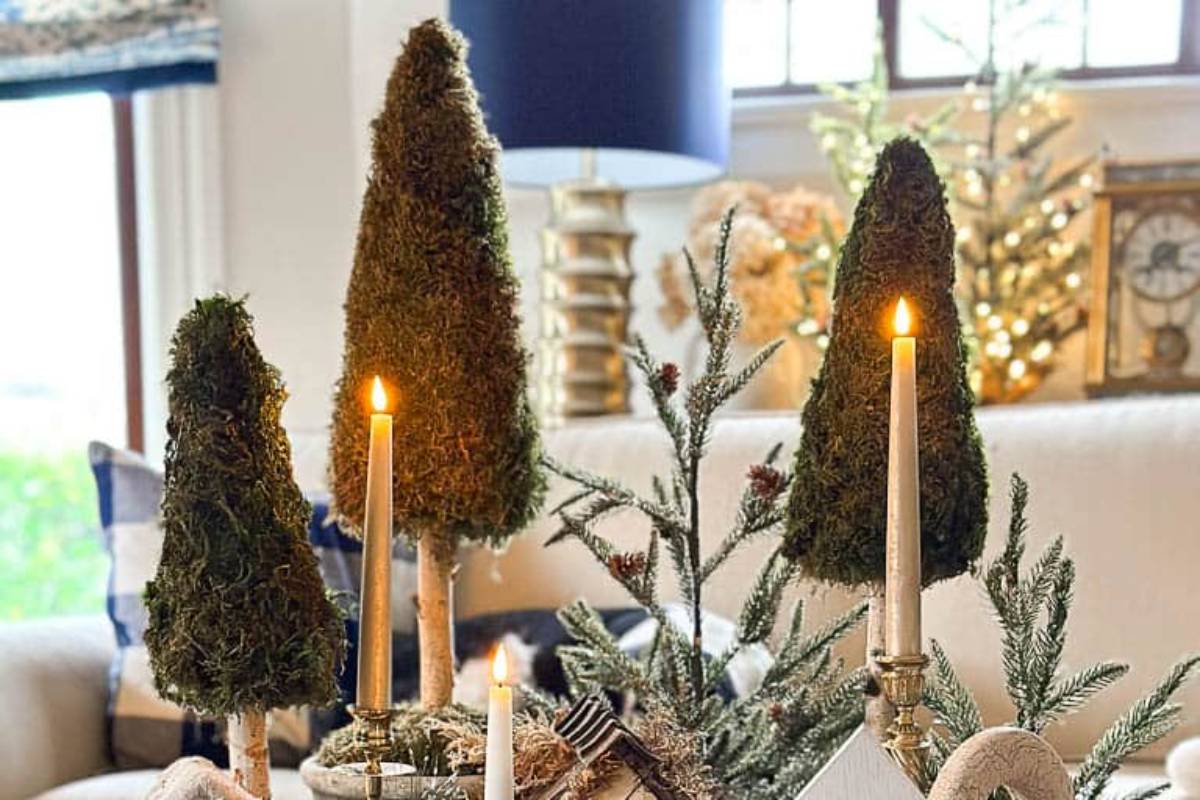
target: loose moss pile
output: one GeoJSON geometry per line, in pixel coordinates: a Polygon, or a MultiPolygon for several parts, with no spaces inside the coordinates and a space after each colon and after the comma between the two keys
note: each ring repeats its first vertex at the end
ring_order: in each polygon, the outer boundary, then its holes
{"type": "Polygon", "coordinates": [[[353,528],[362,525],[368,430],[364,389],[375,374],[383,376],[396,400],[394,436],[394,513],[402,531],[413,538],[433,530],[451,550],[460,537],[499,546],[533,519],[544,492],[544,479],[539,470],[537,424],[525,397],[526,355],[521,345],[516,307],[519,287],[509,259],[506,214],[497,166],[498,145],[487,132],[466,65],[464,39],[443,22],[433,19],[414,28],[389,80],[384,108],[373,124],[373,166],[363,204],[356,255],[345,303],[345,352],[332,423],[330,482],[338,512],[353,528]]]}
{"type": "Polygon", "coordinates": [[[986,530],[987,476],[981,442],[973,417],[973,396],[967,381],[965,345],[952,291],[955,278],[954,231],[946,207],[943,188],[925,151],[916,143],[903,137],[888,144],[879,156],[871,182],[859,202],[837,271],[830,344],[802,417],[803,435],[796,457],[787,534],[787,551],[811,576],[848,585],[870,584],[884,579],[892,321],[897,298],[904,296],[916,314],[923,579],[928,584],[960,574],[981,556],[986,530]]]}
{"type": "MultiPolygon", "coordinates": [[[[450,705],[431,711],[414,704],[399,705],[392,720],[392,746],[383,760],[416,766],[421,775],[477,774],[482,772],[483,762],[482,755],[476,760],[452,759],[452,753],[458,742],[474,740],[485,736],[486,716],[463,705],[450,705]]],[[[356,736],[355,725],[351,724],[331,732],[322,742],[316,755],[317,761],[326,767],[366,761],[366,754],[356,736]]]]}
{"type": "Polygon", "coordinates": [[[242,301],[216,296],[199,302],[180,322],[174,336],[168,375],[169,411],[163,506],[164,544],[156,577],[145,588],[149,620],[145,637],[159,693],[167,699],[205,713],[224,715],[302,704],[327,705],[337,698],[336,674],[345,655],[344,627],[339,613],[327,595],[306,533],[311,510],[293,479],[290,447],[278,420],[286,395],[278,370],[264,360],[254,341],[251,320],[242,301]]]}

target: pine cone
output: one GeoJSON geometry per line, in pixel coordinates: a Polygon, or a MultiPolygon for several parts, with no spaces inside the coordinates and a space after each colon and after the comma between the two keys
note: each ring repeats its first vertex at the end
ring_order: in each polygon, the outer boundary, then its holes
{"type": "Polygon", "coordinates": [[[641,552],[615,554],[609,558],[608,563],[609,570],[613,577],[620,579],[626,579],[640,575],[645,572],[647,561],[645,553],[641,552]]]}
{"type": "Polygon", "coordinates": [[[778,496],[785,487],[785,477],[780,471],[768,465],[760,464],[751,467],[748,474],[752,491],[759,497],[765,500],[771,500],[778,496]]]}
{"type": "Polygon", "coordinates": [[[676,364],[668,362],[663,364],[660,368],[658,375],[659,381],[665,394],[669,396],[673,394],[677,389],[679,384],[680,372],[679,368],[676,364]]]}

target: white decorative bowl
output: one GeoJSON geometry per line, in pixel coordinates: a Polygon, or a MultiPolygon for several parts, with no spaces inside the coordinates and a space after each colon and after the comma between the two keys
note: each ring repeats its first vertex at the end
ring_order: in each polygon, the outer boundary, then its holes
{"type": "MultiPolygon", "coordinates": [[[[314,800],[361,800],[365,795],[364,763],[354,763],[330,768],[321,765],[313,755],[301,762],[300,773],[303,781],[312,792],[314,800]]],[[[468,800],[481,800],[483,796],[483,776],[442,777],[418,776],[414,767],[405,764],[383,763],[383,800],[419,800],[423,791],[449,782],[463,789],[468,800]]]]}

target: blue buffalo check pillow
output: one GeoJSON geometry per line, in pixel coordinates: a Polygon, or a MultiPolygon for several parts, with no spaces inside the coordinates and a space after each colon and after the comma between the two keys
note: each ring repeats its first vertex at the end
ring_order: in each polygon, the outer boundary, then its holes
{"type": "MultiPolygon", "coordinates": [[[[142,597],[145,584],[155,576],[164,537],[160,519],[163,475],[137,454],[94,441],[89,446],[89,457],[97,485],[103,537],[111,559],[106,609],[114,628],[118,651],[110,670],[108,713],[111,757],[119,769],[162,767],[181,756],[200,755],[223,765],[227,763],[223,720],[198,715],[160,698],[156,691],[143,636],[148,620],[142,597]]],[[[330,517],[327,498],[309,497],[314,509],[308,532],[327,585],[342,596],[349,615],[348,632],[356,633],[357,592],[361,567],[361,542],[344,535],[330,517]]],[[[290,709],[272,713],[269,731],[272,764],[279,766],[296,765],[312,748],[323,724],[314,725],[308,710],[290,709]]],[[[415,553],[398,539],[393,560],[393,622],[398,633],[411,633],[415,627],[415,608],[410,599],[415,591],[415,553]]]]}

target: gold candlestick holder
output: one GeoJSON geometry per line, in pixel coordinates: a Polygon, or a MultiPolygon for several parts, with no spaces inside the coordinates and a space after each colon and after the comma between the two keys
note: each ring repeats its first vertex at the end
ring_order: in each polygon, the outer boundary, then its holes
{"type": "Polygon", "coordinates": [[[355,734],[357,743],[361,746],[365,755],[365,797],[369,800],[381,800],[383,791],[383,761],[393,747],[391,724],[395,709],[360,708],[352,705],[348,710],[356,721],[355,734]]]}
{"type": "Polygon", "coordinates": [[[928,793],[933,781],[929,764],[930,741],[925,731],[916,720],[916,710],[921,704],[925,683],[924,671],[929,661],[924,654],[908,656],[882,656],[877,660],[881,670],[880,678],[885,694],[896,710],[895,719],[887,730],[888,739],[883,746],[924,795],[928,793]]]}

